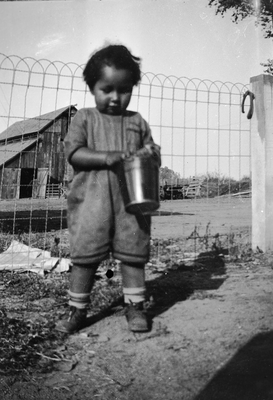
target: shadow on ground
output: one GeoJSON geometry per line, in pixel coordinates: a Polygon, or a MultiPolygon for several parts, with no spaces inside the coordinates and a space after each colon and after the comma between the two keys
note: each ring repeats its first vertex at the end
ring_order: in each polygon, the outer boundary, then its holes
{"type": "Polygon", "coordinates": [[[241,349],[237,353],[225,367],[220,370],[195,399],[196,400],[273,400],[273,331],[265,333],[260,333],[252,339],[241,349]]]}
{"type": "Polygon", "coordinates": [[[166,273],[162,274],[162,276],[147,282],[147,289],[148,295],[152,296],[154,304],[149,310],[150,313],[153,317],[160,314],[170,308],[179,301],[184,301],[196,291],[209,291],[218,289],[222,284],[225,279],[224,275],[226,270],[223,258],[214,252],[209,252],[205,253],[200,253],[200,254],[193,266],[188,267],[183,265],[174,270],[170,270],[166,273]]]}
{"type": "MultiPolygon", "coordinates": [[[[15,209],[14,211],[0,211],[0,218],[1,222],[0,227],[0,231],[4,233],[12,233],[16,234],[21,231],[28,232],[28,231],[37,232],[43,232],[53,230],[67,229],[67,223],[66,216],[67,214],[66,209],[44,209],[26,210],[24,211],[15,209]]],[[[160,211],[156,211],[151,215],[162,216],[189,215],[195,215],[193,214],[187,214],[178,212],[160,211]]]]}
{"type": "Polygon", "coordinates": [[[16,211],[0,212],[0,218],[1,222],[0,227],[0,231],[4,233],[12,233],[17,234],[22,231],[28,233],[29,231],[36,232],[44,232],[54,230],[67,229],[66,210],[36,210],[18,211],[14,210],[16,211]]]}
{"type": "Polygon", "coordinates": [[[192,216],[196,214],[192,213],[185,213],[169,211],[164,210],[166,211],[160,209],[160,210],[153,211],[151,214],[151,216],[169,216],[184,215],[188,215],[192,216]]]}
{"type": "MultiPolygon", "coordinates": [[[[216,290],[221,286],[225,279],[225,274],[226,270],[223,258],[214,252],[209,252],[205,253],[201,253],[193,266],[188,267],[184,266],[176,267],[165,272],[160,276],[146,282],[147,292],[148,299],[152,299],[148,305],[148,313],[151,320],[158,315],[164,312],[179,302],[184,301],[197,291],[203,293],[206,298],[206,291],[216,290]]],[[[123,305],[123,299],[121,296],[107,309],[100,313],[88,318],[87,327],[110,315],[114,314],[116,308],[123,305]]],[[[209,296],[212,296],[210,291],[209,296]]]]}
{"type": "MultiPolygon", "coordinates": [[[[12,233],[16,234],[21,231],[28,232],[28,231],[37,232],[43,232],[53,230],[67,229],[67,222],[66,217],[67,213],[66,209],[40,209],[28,210],[30,209],[24,211],[15,209],[14,211],[0,211],[0,218],[1,222],[0,227],[0,231],[4,233],[12,233]]],[[[193,215],[195,214],[186,213],[163,211],[156,211],[151,215],[158,216],[165,216],[188,215],[193,215]]]]}

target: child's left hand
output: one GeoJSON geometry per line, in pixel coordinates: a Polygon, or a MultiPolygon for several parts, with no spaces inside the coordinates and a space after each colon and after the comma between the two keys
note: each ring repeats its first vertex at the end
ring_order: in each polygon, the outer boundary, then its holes
{"type": "Polygon", "coordinates": [[[145,146],[137,151],[136,154],[142,156],[155,155],[155,151],[156,149],[154,145],[152,144],[146,144],[145,146]]]}
{"type": "Polygon", "coordinates": [[[142,149],[138,150],[136,154],[142,156],[147,157],[152,156],[157,162],[160,167],[161,165],[160,146],[157,145],[152,143],[148,143],[150,144],[146,144],[142,149]]]}

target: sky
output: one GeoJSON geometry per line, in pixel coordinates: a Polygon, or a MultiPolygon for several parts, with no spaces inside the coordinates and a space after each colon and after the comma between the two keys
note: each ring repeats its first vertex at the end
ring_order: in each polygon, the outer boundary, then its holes
{"type": "Polygon", "coordinates": [[[208,6],[208,0],[78,0],[76,1],[34,1],[2,2],[0,6],[0,52],[9,55],[17,55],[23,57],[46,58],[52,61],[74,62],[84,64],[92,52],[107,42],[115,42],[122,43],[129,47],[134,54],[142,57],[142,71],[193,78],[248,83],[250,76],[262,74],[263,70],[259,63],[273,57],[272,40],[264,39],[259,27],[255,27],[253,18],[249,18],[238,24],[231,23],[230,14],[223,17],[215,15],[215,9],[208,6]]]}
{"type": "MultiPolygon", "coordinates": [[[[230,14],[226,14],[224,18],[215,15],[215,9],[208,6],[209,0],[84,0],[64,1],[20,1],[0,3],[0,52],[8,56],[14,55],[23,58],[28,57],[66,63],[73,62],[83,66],[93,52],[107,43],[120,43],[126,45],[133,54],[142,58],[142,72],[148,73],[205,80],[249,84],[250,77],[262,74],[264,69],[260,64],[273,57],[272,41],[263,37],[261,27],[255,27],[255,18],[248,18],[237,24],[232,23],[230,14]]],[[[13,93],[12,108],[7,85],[1,84],[0,89],[0,133],[7,127],[6,113],[27,117],[39,115],[37,109],[41,96],[35,100],[34,88],[28,92],[28,103],[26,108],[26,95],[18,85],[13,93]]],[[[212,153],[221,148],[226,149],[232,140],[227,136],[219,142],[217,128],[206,141],[198,143],[189,138],[187,148],[189,153],[198,146],[207,149],[215,143],[212,153]]],[[[43,91],[43,106],[47,104],[51,112],[53,99],[50,92],[43,91]]],[[[208,121],[200,108],[197,123],[204,128],[204,136],[208,121]]],[[[175,157],[169,157],[168,166],[175,170],[185,170],[185,166],[173,164],[175,157]]],[[[164,109],[166,121],[171,117],[170,105],[164,109]]],[[[0,70],[0,82],[5,82],[5,77],[9,74],[0,70]]],[[[230,172],[230,159],[221,169],[230,172]]],[[[235,159],[232,168],[236,172],[241,168],[235,159]]],[[[192,108],[192,122],[197,118],[197,110],[192,108]]],[[[181,135],[178,131],[177,145],[182,148],[181,135]]],[[[215,157],[213,168],[219,168],[219,158],[215,157]]],[[[249,141],[239,144],[240,148],[249,147],[249,141]]],[[[218,124],[217,110],[215,112],[213,125],[218,124]]],[[[171,143],[167,136],[164,152],[171,143]]],[[[233,126],[237,125],[239,110],[236,118],[232,120],[233,126]]],[[[187,170],[186,174],[192,172],[196,167],[191,161],[191,171],[187,170]]],[[[229,115],[222,119],[221,124],[226,124],[229,115]]],[[[245,169],[248,174],[249,165],[245,165],[245,169]]],[[[248,124],[246,117],[243,124],[248,124]]],[[[177,118],[181,118],[178,111],[177,118]]]]}

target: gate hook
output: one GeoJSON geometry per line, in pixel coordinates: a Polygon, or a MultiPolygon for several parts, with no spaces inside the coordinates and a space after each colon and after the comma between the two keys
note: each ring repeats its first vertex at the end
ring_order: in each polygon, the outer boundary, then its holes
{"type": "Polygon", "coordinates": [[[242,113],[244,113],[244,106],[245,100],[248,95],[250,96],[250,107],[247,115],[247,119],[251,119],[253,115],[254,107],[254,103],[255,95],[249,90],[244,93],[242,103],[242,113]]]}

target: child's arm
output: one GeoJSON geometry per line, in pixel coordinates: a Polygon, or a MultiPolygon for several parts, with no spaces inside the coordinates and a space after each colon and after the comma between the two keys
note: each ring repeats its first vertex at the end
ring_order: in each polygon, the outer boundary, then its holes
{"type": "Polygon", "coordinates": [[[161,165],[161,147],[154,142],[149,124],[142,118],[142,133],[143,147],[138,150],[137,153],[138,155],[147,156],[152,156],[157,162],[160,167],[161,165]]]}
{"type": "Polygon", "coordinates": [[[86,147],[81,147],[74,152],[70,159],[70,162],[73,167],[76,168],[87,170],[95,168],[104,168],[111,167],[125,158],[125,153],[115,151],[111,152],[97,151],[93,151],[86,147]]]}
{"type": "Polygon", "coordinates": [[[88,128],[86,111],[83,109],[78,111],[72,121],[67,135],[64,141],[65,145],[65,153],[68,161],[75,169],[80,170],[102,169],[106,169],[121,161],[125,157],[122,152],[100,151],[93,150],[92,148],[88,147],[88,128]]]}
{"type": "Polygon", "coordinates": [[[139,118],[136,122],[131,122],[128,129],[129,133],[129,138],[128,142],[129,144],[128,149],[130,154],[136,154],[142,156],[152,156],[157,162],[160,167],[161,163],[161,157],[160,146],[155,143],[152,137],[151,130],[148,123],[142,118],[140,114],[136,113],[138,119],[139,118]]]}

